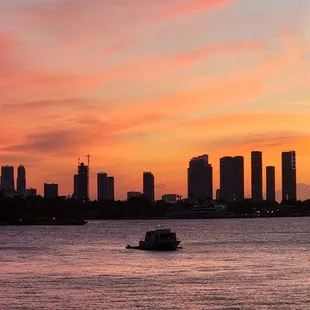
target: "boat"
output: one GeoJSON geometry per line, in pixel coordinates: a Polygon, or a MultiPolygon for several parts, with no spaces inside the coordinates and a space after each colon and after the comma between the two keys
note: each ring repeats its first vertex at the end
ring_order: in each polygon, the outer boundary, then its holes
{"type": "Polygon", "coordinates": [[[190,212],[190,217],[193,218],[224,218],[231,217],[231,214],[227,211],[227,207],[226,205],[217,203],[217,201],[208,201],[204,204],[200,205],[194,205],[192,210],[190,212]]]}
{"type": "Polygon", "coordinates": [[[138,246],[134,246],[128,245],[125,247],[128,249],[137,249],[141,250],[160,251],[174,251],[181,248],[180,246],[179,248],[180,241],[176,239],[176,234],[169,229],[157,229],[159,230],[150,231],[146,232],[145,239],[140,241],[138,246]]]}

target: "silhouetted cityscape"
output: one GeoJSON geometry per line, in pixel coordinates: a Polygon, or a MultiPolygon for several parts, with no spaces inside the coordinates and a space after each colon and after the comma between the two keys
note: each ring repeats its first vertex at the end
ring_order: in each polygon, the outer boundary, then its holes
{"type": "MultiPolygon", "coordinates": [[[[223,202],[238,201],[243,201],[245,196],[244,193],[244,156],[238,156],[232,157],[230,156],[220,157],[220,187],[216,199],[223,202]]],[[[192,158],[189,163],[188,174],[188,199],[193,202],[198,203],[213,199],[213,174],[212,166],[209,162],[208,155],[206,154],[192,158]]],[[[296,201],[297,197],[296,180],[296,155],[295,151],[282,152],[282,201],[296,201]]],[[[258,202],[263,201],[263,155],[261,151],[251,151],[251,198],[253,202],[258,202]]],[[[275,182],[275,166],[266,166],[266,201],[275,201],[276,197],[275,182]]]]}
{"type": "MultiPolygon", "coordinates": [[[[232,201],[243,201],[245,198],[244,169],[244,156],[226,156],[219,159],[220,174],[219,179],[220,186],[216,193],[215,199],[224,203],[232,201]]],[[[188,187],[187,200],[193,203],[202,203],[213,200],[213,194],[214,190],[213,181],[213,170],[212,165],[209,161],[209,156],[205,154],[192,158],[189,162],[187,183],[188,187]]],[[[21,164],[17,169],[17,187],[15,190],[14,167],[10,165],[5,165],[1,167],[1,190],[7,195],[37,195],[36,189],[26,187],[26,168],[21,164]]],[[[296,188],[296,155],[295,151],[282,152],[282,201],[296,201],[297,197],[296,188]]],[[[258,202],[263,201],[263,153],[260,151],[251,151],[251,198],[253,202],[258,202]]],[[[87,155],[88,159],[88,164],[78,161],[77,173],[73,175],[73,191],[72,198],[84,202],[90,200],[89,187],[89,159],[90,155],[87,155]]],[[[115,201],[115,178],[104,172],[97,173],[97,201],[115,201]]],[[[143,172],[143,191],[132,190],[127,192],[127,199],[134,197],[145,196],[150,202],[155,202],[155,178],[153,172],[143,172]]],[[[275,171],[275,166],[266,166],[266,181],[265,185],[266,193],[266,200],[271,202],[276,200],[275,171]]],[[[59,197],[59,188],[58,184],[50,183],[52,184],[44,183],[44,197],[49,199],[59,197]]],[[[167,193],[162,196],[166,199],[176,200],[179,195],[167,193]]]]}
{"type": "Polygon", "coordinates": [[[58,225],[58,223],[68,225],[85,224],[84,218],[91,219],[181,218],[218,218],[241,217],[310,216],[310,200],[297,201],[296,168],[296,155],[295,151],[282,152],[282,201],[280,205],[276,200],[276,190],[275,167],[268,165],[264,168],[263,161],[263,153],[259,151],[251,151],[251,198],[245,198],[244,156],[224,156],[219,159],[219,188],[214,191],[213,178],[213,168],[209,159],[209,155],[205,154],[191,158],[187,170],[188,178],[187,182],[188,188],[187,198],[171,193],[163,194],[161,200],[155,200],[155,176],[151,171],[145,171],[141,176],[143,185],[141,191],[135,189],[127,192],[127,201],[115,200],[115,178],[106,172],[97,172],[97,200],[90,199],[89,187],[89,156],[87,163],[78,161],[77,171],[73,176],[72,196],[59,197],[59,185],[55,183],[44,183],[44,190],[43,197],[37,194],[37,190],[26,186],[26,169],[21,164],[17,169],[17,187],[15,190],[14,166],[1,166],[0,216],[0,224],[27,225],[44,223],[50,225],[58,225]],[[266,173],[265,188],[266,197],[264,201],[263,192],[264,184],[263,173],[265,168],[266,173]]]}

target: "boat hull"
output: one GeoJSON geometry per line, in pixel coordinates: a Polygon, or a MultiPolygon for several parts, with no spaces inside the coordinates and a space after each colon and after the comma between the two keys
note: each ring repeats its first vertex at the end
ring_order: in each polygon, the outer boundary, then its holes
{"type": "Polygon", "coordinates": [[[149,251],[175,251],[179,249],[178,245],[180,244],[180,241],[176,241],[167,243],[158,243],[152,244],[141,241],[139,245],[140,246],[131,246],[129,245],[125,248],[130,249],[135,249],[149,251]]]}

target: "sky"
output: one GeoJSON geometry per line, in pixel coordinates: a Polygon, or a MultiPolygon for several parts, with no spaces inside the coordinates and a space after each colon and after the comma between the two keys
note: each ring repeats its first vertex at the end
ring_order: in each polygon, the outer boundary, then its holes
{"type": "Polygon", "coordinates": [[[257,150],[263,151],[263,165],[276,165],[276,190],[281,189],[281,151],[295,149],[297,154],[297,183],[310,184],[310,125],[310,0],[60,0],[0,0],[0,103],[1,119],[0,144],[0,164],[25,165],[27,172],[27,186],[36,188],[42,194],[44,181],[58,183],[61,196],[73,193],[73,175],[77,169],[77,159],[87,160],[85,155],[90,154],[91,196],[96,198],[96,173],[103,171],[115,177],[116,198],[123,199],[130,190],[142,190],[142,171],[151,171],[155,174],[156,198],[165,193],[177,193],[187,196],[187,167],[191,157],[207,153],[213,166],[214,190],[219,187],[219,157],[241,155],[245,157],[245,192],[250,195],[250,151],[257,150]]]}

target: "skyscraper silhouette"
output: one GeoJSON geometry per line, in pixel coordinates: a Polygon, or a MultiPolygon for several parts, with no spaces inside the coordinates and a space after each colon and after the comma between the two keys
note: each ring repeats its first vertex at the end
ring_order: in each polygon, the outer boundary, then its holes
{"type": "Polygon", "coordinates": [[[11,191],[14,191],[14,167],[9,165],[7,165],[1,167],[1,184],[3,189],[11,191]]]}
{"type": "Polygon", "coordinates": [[[107,200],[107,173],[101,172],[97,174],[97,200],[99,201],[103,201],[107,200]]]}
{"type": "Polygon", "coordinates": [[[252,151],[251,154],[251,179],[252,199],[254,202],[258,202],[263,200],[262,189],[262,182],[263,184],[262,177],[262,168],[263,170],[262,161],[262,152],[258,151],[252,151]]]}
{"type": "Polygon", "coordinates": [[[19,165],[17,172],[17,191],[22,194],[25,194],[26,192],[26,171],[24,166],[23,165],[19,165]]]}
{"type": "Polygon", "coordinates": [[[275,195],[275,167],[273,166],[267,166],[266,169],[266,200],[272,202],[273,202],[276,200],[275,195]]]}
{"type": "Polygon", "coordinates": [[[287,152],[282,152],[282,201],[286,201],[288,200],[292,201],[296,201],[297,197],[296,173],[296,155],[295,151],[289,151],[287,152]]]}
{"type": "Polygon", "coordinates": [[[154,175],[150,172],[143,172],[143,195],[151,201],[153,202],[155,198],[155,190],[154,179],[154,175]]]}
{"type": "Polygon", "coordinates": [[[107,200],[112,201],[114,201],[115,197],[113,196],[115,195],[114,192],[114,177],[112,176],[108,176],[107,181],[107,200]]]}
{"type": "Polygon", "coordinates": [[[234,157],[227,156],[220,159],[220,199],[224,201],[240,201],[244,199],[244,159],[242,156],[238,156],[234,157]]]}
{"type": "Polygon", "coordinates": [[[78,166],[77,183],[77,196],[76,198],[81,201],[85,201],[89,200],[89,190],[88,185],[89,172],[87,164],[86,166],[83,162],[78,166]]]}
{"type": "Polygon", "coordinates": [[[234,167],[233,174],[234,178],[233,189],[233,196],[236,201],[240,201],[244,200],[244,157],[242,156],[236,156],[234,157],[233,158],[233,169],[234,167]]]}
{"type": "Polygon", "coordinates": [[[207,200],[213,200],[213,174],[212,165],[209,163],[207,154],[205,154],[200,156],[192,158],[189,163],[188,174],[188,199],[194,202],[199,203],[203,203],[207,200]]]}

